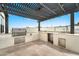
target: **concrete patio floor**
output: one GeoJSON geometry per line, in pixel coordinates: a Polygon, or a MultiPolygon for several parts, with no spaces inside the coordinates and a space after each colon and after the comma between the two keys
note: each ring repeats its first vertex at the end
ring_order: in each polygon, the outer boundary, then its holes
{"type": "Polygon", "coordinates": [[[3,56],[77,56],[79,55],[75,53],[60,47],[57,47],[49,43],[44,42],[39,40],[38,42],[38,40],[36,41],[30,42],[17,45],[11,47],[5,48],[0,50],[0,55],[3,56]]]}

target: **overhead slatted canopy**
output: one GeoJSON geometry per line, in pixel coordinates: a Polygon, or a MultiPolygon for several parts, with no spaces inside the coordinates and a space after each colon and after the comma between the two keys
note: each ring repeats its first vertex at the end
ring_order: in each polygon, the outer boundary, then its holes
{"type": "Polygon", "coordinates": [[[77,3],[9,3],[3,4],[4,3],[0,4],[0,11],[5,11],[5,10],[10,14],[16,15],[28,18],[30,18],[41,21],[48,20],[48,19],[57,17],[63,15],[78,11],[79,9],[79,4],[77,3]]]}

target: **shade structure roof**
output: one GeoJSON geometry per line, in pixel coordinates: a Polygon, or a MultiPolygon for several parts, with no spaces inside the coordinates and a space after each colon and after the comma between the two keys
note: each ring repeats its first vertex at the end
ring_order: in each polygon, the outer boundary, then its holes
{"type": "Polygon", "coordinates": [[[40,21],[48,20],[48,19],[57,17],[63,15],[78,11],[79,9],[79,4],[77,3],[1,3],[0,6],[0,11],[5,11],[5,10],[10,14],[16,15],[28,18],[30,18],[40,21]]]}

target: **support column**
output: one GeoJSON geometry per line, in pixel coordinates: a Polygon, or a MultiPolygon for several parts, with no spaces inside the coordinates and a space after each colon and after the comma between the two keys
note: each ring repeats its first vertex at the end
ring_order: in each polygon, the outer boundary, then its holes
{"type": "Polygon", "coordinates": [[[3,31],[2,19],[1,20],[1,34],[3,31]]]}
{"type": "Polygon", "coordinates": [[[70,18],[70,33],[73,34],[74,34],[74,13],[71,13],[70,16],[71,20],[70,18]]]}
{"type": "Polygon", "coordinates": [[[0,12],[1,19],[0,20],[1,21],[0,24],[1,24],[0,27],[0,33],[3,33],[4,31],[4,19],[3,12],[0,12]]]}
{"type": "Polygon", "coordinates": [[[6,12],[4,12],[5,16],[5,20],[4,27],[4,33],[7,34],[8,32],[8,13],[6,12]]]}
{"type": "Polygon", "coordinates": [[[39,33],[38,37],[40,41],[40,21],[38,21],[38,35],[39,33]]]}
{"type": "Polygon", "coordinates": [[[40,31],[40,21],[38,21],[38,31],[40,31]]]}
{"type": "Polygon", "coordinates": [[[6,3],[4,4],[2,4],[2,10],[4,14],[5,18],[4,23],[4,33],[7,34],[8,32],[8,13],[6,5],[8,5],[6,3]]]}

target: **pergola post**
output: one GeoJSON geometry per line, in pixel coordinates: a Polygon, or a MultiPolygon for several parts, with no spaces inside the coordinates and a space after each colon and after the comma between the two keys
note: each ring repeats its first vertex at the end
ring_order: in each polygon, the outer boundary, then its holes
{"type": "Polygon", "coordinates": [[[2,33],[2,20],[1,18],[1,23],[0,28],[1,26],[0,31],[1,29],[0,33],[2,33]]]}
{"type": "Polygon", "coordinates": [[[74,13],[71,13],[70,16],[70,33],[73,34],[74,34],[74,13]]]}
{"type": "Polygon", "coordinates": [[[2,4],[2,10],[4,14],[5,17],[4,22],[4,33],[7,34],[8,32],[8,13],[7,9],[6,4],[2,4]]]}
{"type": "Polygon", "coordinates": [[[8,32],[8,13],[6,12],[4,12],[5,18],[4,29],[4,33],[7,34],[8,32]]]}
{"type": "Polygon", "coordinates": [[[38,21],[38,31],[40,31],[40,21],[38,21]]]}
{"type": "Polygon", "coordinates": [[[40,21],[38,21],[38,32],[39,34],[38,37],[40,41],[40,21]]]}

